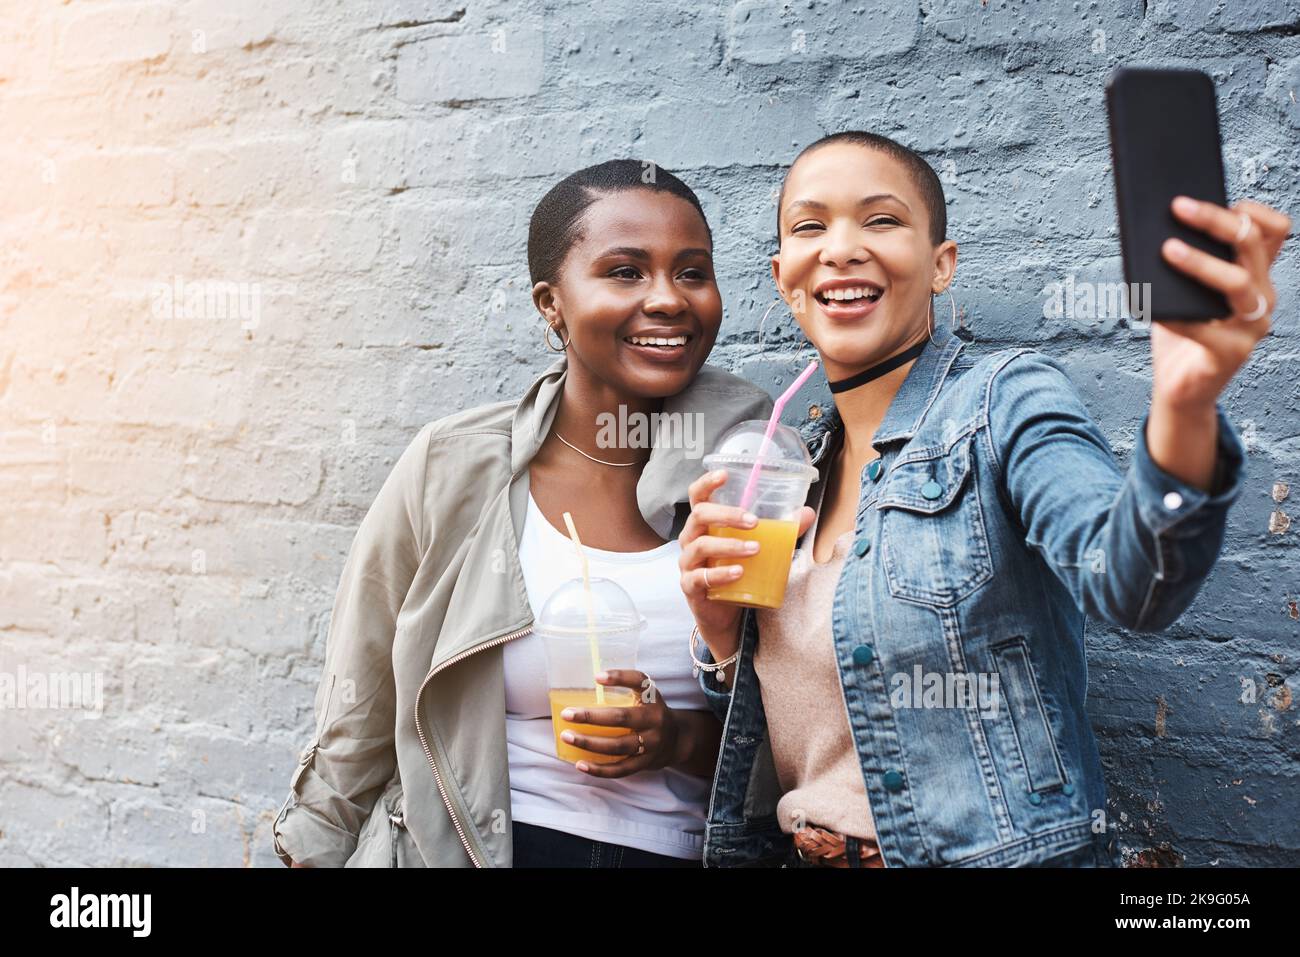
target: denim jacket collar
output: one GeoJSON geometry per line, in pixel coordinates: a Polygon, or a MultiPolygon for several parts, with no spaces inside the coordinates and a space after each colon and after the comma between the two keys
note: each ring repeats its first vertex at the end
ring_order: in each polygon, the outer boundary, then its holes
{"type": "MultiPolygon", "coordinates": [[[[889,407],[873,439],[872,445],[879,453],[890,442],[911,439],[926,412],[936,399],[948,370],[966,342],[944,325],[927,344],[910,369],[889,407]]],[[[832,404],[825,414],[805,428],[803,435],[815,465],[833,448],[832,436],[843,426],[837,408],[832,404]]]]}

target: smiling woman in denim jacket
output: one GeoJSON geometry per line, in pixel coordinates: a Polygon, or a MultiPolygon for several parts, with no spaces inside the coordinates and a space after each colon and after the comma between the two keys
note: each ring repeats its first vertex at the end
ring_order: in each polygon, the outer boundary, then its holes
{"type": "Polygon", "coordinates": [[[830,864],[834,866],[1114,866],[1118,861],[1097,744],[1086,713],[1085,614],[1140,633],[1166,629],[1188,607],[1218,557],[1229,507],[1243,489],[1244,450],[1216,400],[1268,329],[1275,296],[1268,274],[1291,224],[1282,213],[1246,200],[1232,208],[1175,200],[1173,214],[1236,249],[1233,264],[1169,239],[1163,253],[1172,266],[1225,294],[1234,314],[1223,320],[1152,325],[1152,399],[1125,474],[1059,363],[1031,349],[1013,348],[977,358],[963,352],[967,331],[935,328],[933,296],[949,289],[958,248],[946,235],[945,200],[936,174],[917,153],[881,136],[852,132],[827,137],[804,150],[787,173],[778,208],[779,252],[771,261],[777,288],[820,355],[835,398],[835,410],[815,421],[807,437],[820,475],[801,520],[801,537],[783,609],[755,611],[708,600],[706,589],[738,576],[740,566],[708,567],[708,560],[743,555],[740,540],[707,535],[709,524],[745,526],[741,511],[708,501],[726,474],[706,474],[691,486],[692,515],[682,533],[682,583],[702,637],[700,681],[725,726],[706,832],[705,866],[830,864]]]}

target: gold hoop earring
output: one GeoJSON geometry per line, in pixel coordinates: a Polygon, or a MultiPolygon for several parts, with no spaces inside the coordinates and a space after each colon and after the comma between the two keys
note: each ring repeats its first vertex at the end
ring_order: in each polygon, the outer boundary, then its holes
{"type": "Polygon", "coordinates": [[[566,342],[561,331],[557,330],[552,323],[547,322],[544,331],[544,340],[547,347],[551,352],[561,353],[566,351],[571,338],[566,342]],[[554,330],[561,344],[561,348],[557,348],[552,344],[550,336],[554,330]]]}

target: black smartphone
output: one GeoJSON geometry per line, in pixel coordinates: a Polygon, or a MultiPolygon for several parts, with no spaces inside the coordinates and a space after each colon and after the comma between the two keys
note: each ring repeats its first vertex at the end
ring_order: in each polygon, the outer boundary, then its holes
{"type": "Polygon", "coordinates": [[[1171,236],[1225,260],[1234,261],[1233,248],[1177,220],[1169,205],[1177,194],[1227,207],[1215,90],[1211,78],[1201,71],[1174,69],[1118,68],[1110,76],[1105,87],[1124,271],[1130,291],[1130,311],[1155,321],[1227,318],[1232,310],[1222,294],[1167,265],[1161,253],[1161,245],[1171,236]],[[1132,295],[1142,295],[1143,306],[1135,308],[1132,295]]]}

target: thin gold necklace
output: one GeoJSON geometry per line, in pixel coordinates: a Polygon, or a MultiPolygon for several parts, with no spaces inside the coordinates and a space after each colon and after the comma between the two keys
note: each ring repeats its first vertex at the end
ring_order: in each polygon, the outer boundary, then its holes
{"type": "Polygon", "coordinates": [[[592,461],[600,464],[617,467],[631,467],[644,464],[643,462],[619,463],[602,460],[590,455],[581,449],[566,440],[558,431],[552,430],[558,439],[567,446],[592,461]]]}

